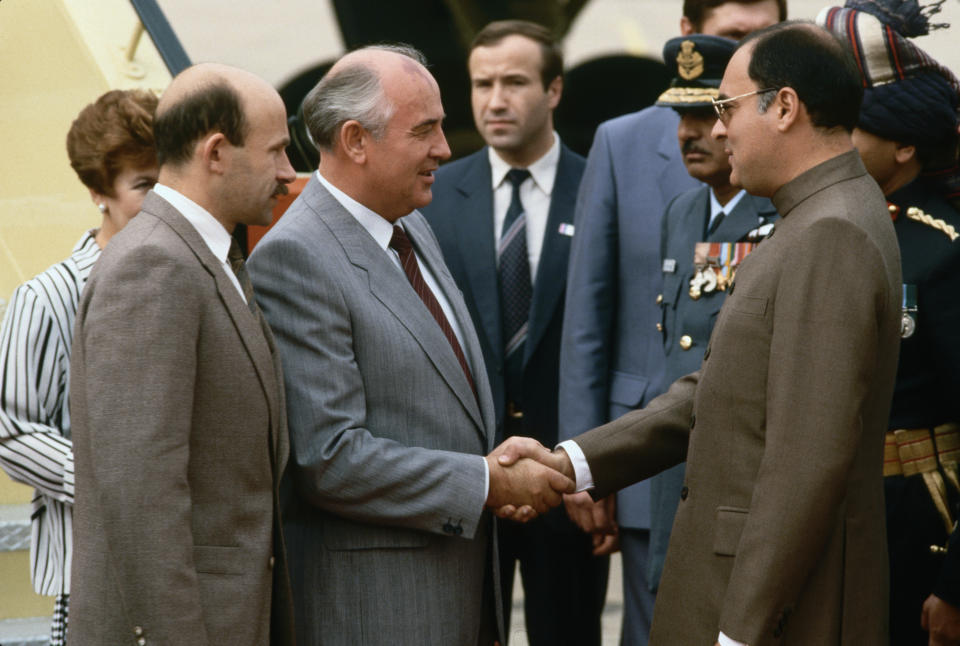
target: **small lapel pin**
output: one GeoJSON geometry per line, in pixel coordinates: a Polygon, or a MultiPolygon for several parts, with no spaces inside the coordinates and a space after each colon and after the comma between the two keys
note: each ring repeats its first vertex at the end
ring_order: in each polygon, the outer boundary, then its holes
{"type": "Polygon", "coordinates": [[[559,226],[558,232],[562,235],[573,237],[575,229],[574,225],[569,223],[561,223],[559,226]]]}

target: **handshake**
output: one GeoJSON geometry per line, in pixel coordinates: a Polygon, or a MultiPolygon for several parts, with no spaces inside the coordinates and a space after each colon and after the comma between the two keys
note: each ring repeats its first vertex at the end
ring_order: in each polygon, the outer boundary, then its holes
{"type": "Polygon", "coordinates": [[[486,457],[490,475],[489,490],[486,505],[500,517],[525,522],[561,504],[563,494],[572,494],[575,490],[575,476],[572,464],[564,450],[551,451],[532,438],[510,437],[486,457]]]}

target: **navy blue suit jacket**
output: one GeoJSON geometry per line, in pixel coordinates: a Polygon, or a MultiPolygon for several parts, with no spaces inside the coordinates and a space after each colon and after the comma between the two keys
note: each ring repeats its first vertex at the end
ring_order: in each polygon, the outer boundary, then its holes
{"type": "MultiPolygon", "coordinates": [[[[503,370],[504,360],[494,234],[492,179],[487,147],[472,155],[445,165],[437,171],[431,204],[421,209],[438,238],[448,268],[462,291],[479,336],[496,408],[498,439],[502,439],[506,399],[503,370]]],[[[561,232],[561,224],[572,225],[576,198],[586,161],[562,144],[539,264],[535,278],[524,357],[523,382],[524,432],[551,448],[557,443],[557,406],[560,345],[568,260],[572,237],[561,232]]]]}

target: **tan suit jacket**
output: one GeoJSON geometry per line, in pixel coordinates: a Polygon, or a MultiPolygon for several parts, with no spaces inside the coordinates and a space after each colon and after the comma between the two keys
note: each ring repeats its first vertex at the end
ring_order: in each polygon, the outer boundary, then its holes
{"type": "Polygon", "coordinates": [[[254,645],[291,643],[292,614],[278,519],[278,484],[288,453],[282,382],[269,328],[254,316],[196,230],[168,202],[150,192],[139,215],[107,246],[83,293],[77,317],[72,362],[71,402],[76,470],[73,582],[68,640],[71,645],[94,646],[127,644],[254,645]],[[280,632],[271,637],[271,610],[280,632]],[[275,572],[278,580],[276,600],[272,602],[275,572]]]}
{"type": "Polygon", "coordinates": [[[585,452],[600,497],[687,458],[686,476],[657,601],[651,643],[663,646],[713,644],[719,631],[750,646],[881,645],[887,642],[887,573],[882,480],[883,441],[898,353],[900,275],[898,246],[882,194],[853,150],[815,167],[781,188],[772,199],[783,219],[773,233],[742,264],[719,316],[699,372],[680,380],[647,407],[575,439],[585,452]]]}

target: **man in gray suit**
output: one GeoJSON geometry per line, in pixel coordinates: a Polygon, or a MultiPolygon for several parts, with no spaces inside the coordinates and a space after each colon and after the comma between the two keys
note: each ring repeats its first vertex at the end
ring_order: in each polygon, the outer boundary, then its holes
{"type": "MultiPolygon", "coordinates": [[[[666,106],[655,106],[602,123],[596,133],[578,195],[568,277],[560,362],[559,435],[564,440],[644,405],[658,394],[664,370],[663,343],[656,326],[661,314],[655,298],[663,291],[659,249],[661,217],[671,198],[698,185],[684,169],[676,136],[679,119],[675,111],[666,106]]],[[[614,499],[594,504],[584,493],[565,499],[568,514],[585,530],[610,534],[618,530],[625,568],[623,645],[646,645],[658,579],[652,574],[662,566],[673,512],[658,509],[664,497],[656,480],[630,487],[616,496],[616,523],[613,518],[614,499]]],[[[702,33],[735,39],[786,18],[786,0],[684,0],[680,34],[702,33]]]]}
{"type": "Polygon", "coordinates": [[[438,86],[417,51],[402,47],[380,46],[355,51],[340,59],[304,100],[305,122],[322,155],[319,169],[281,220],[258,245],[249,263],[260,303],[276,334],[285,369],[297,500],[286,519],[300,644],[441,644],[490,646],[499,636],[494,520],[483,508],[503,506],[507,488],[529,480],[538,483],[527,502],[539,512],[561,501],[558,491],[573,490],[571,481],[533,461],[503,469],[492,454],[495,413],[480,346],[462,297],[444,263],[436,240],[417,208],[430,203],[433,172],[450,153],[441,128],[443,113],[438,86]]]}
{"type": "Polygon", "coordinates": [[[71,406],[76,475],[71,610],[68,641],[72,644],[293,645],[292,605],[279,516],[279,483],[289,454],[282,383],[272,337],[255,304],[240,252],[230,234],[237,224],[268,224],[277,198],[296,176],[284,153],[289,140],[283,103],[274,89],[257,77],[232,67],[208,64],[189,68],[174,79],[160,101],[154,126],[160,172],[157,185],[144,199],[141,212],[106,247],[83,292],[77,316],[71,366],[71,406]]]}

